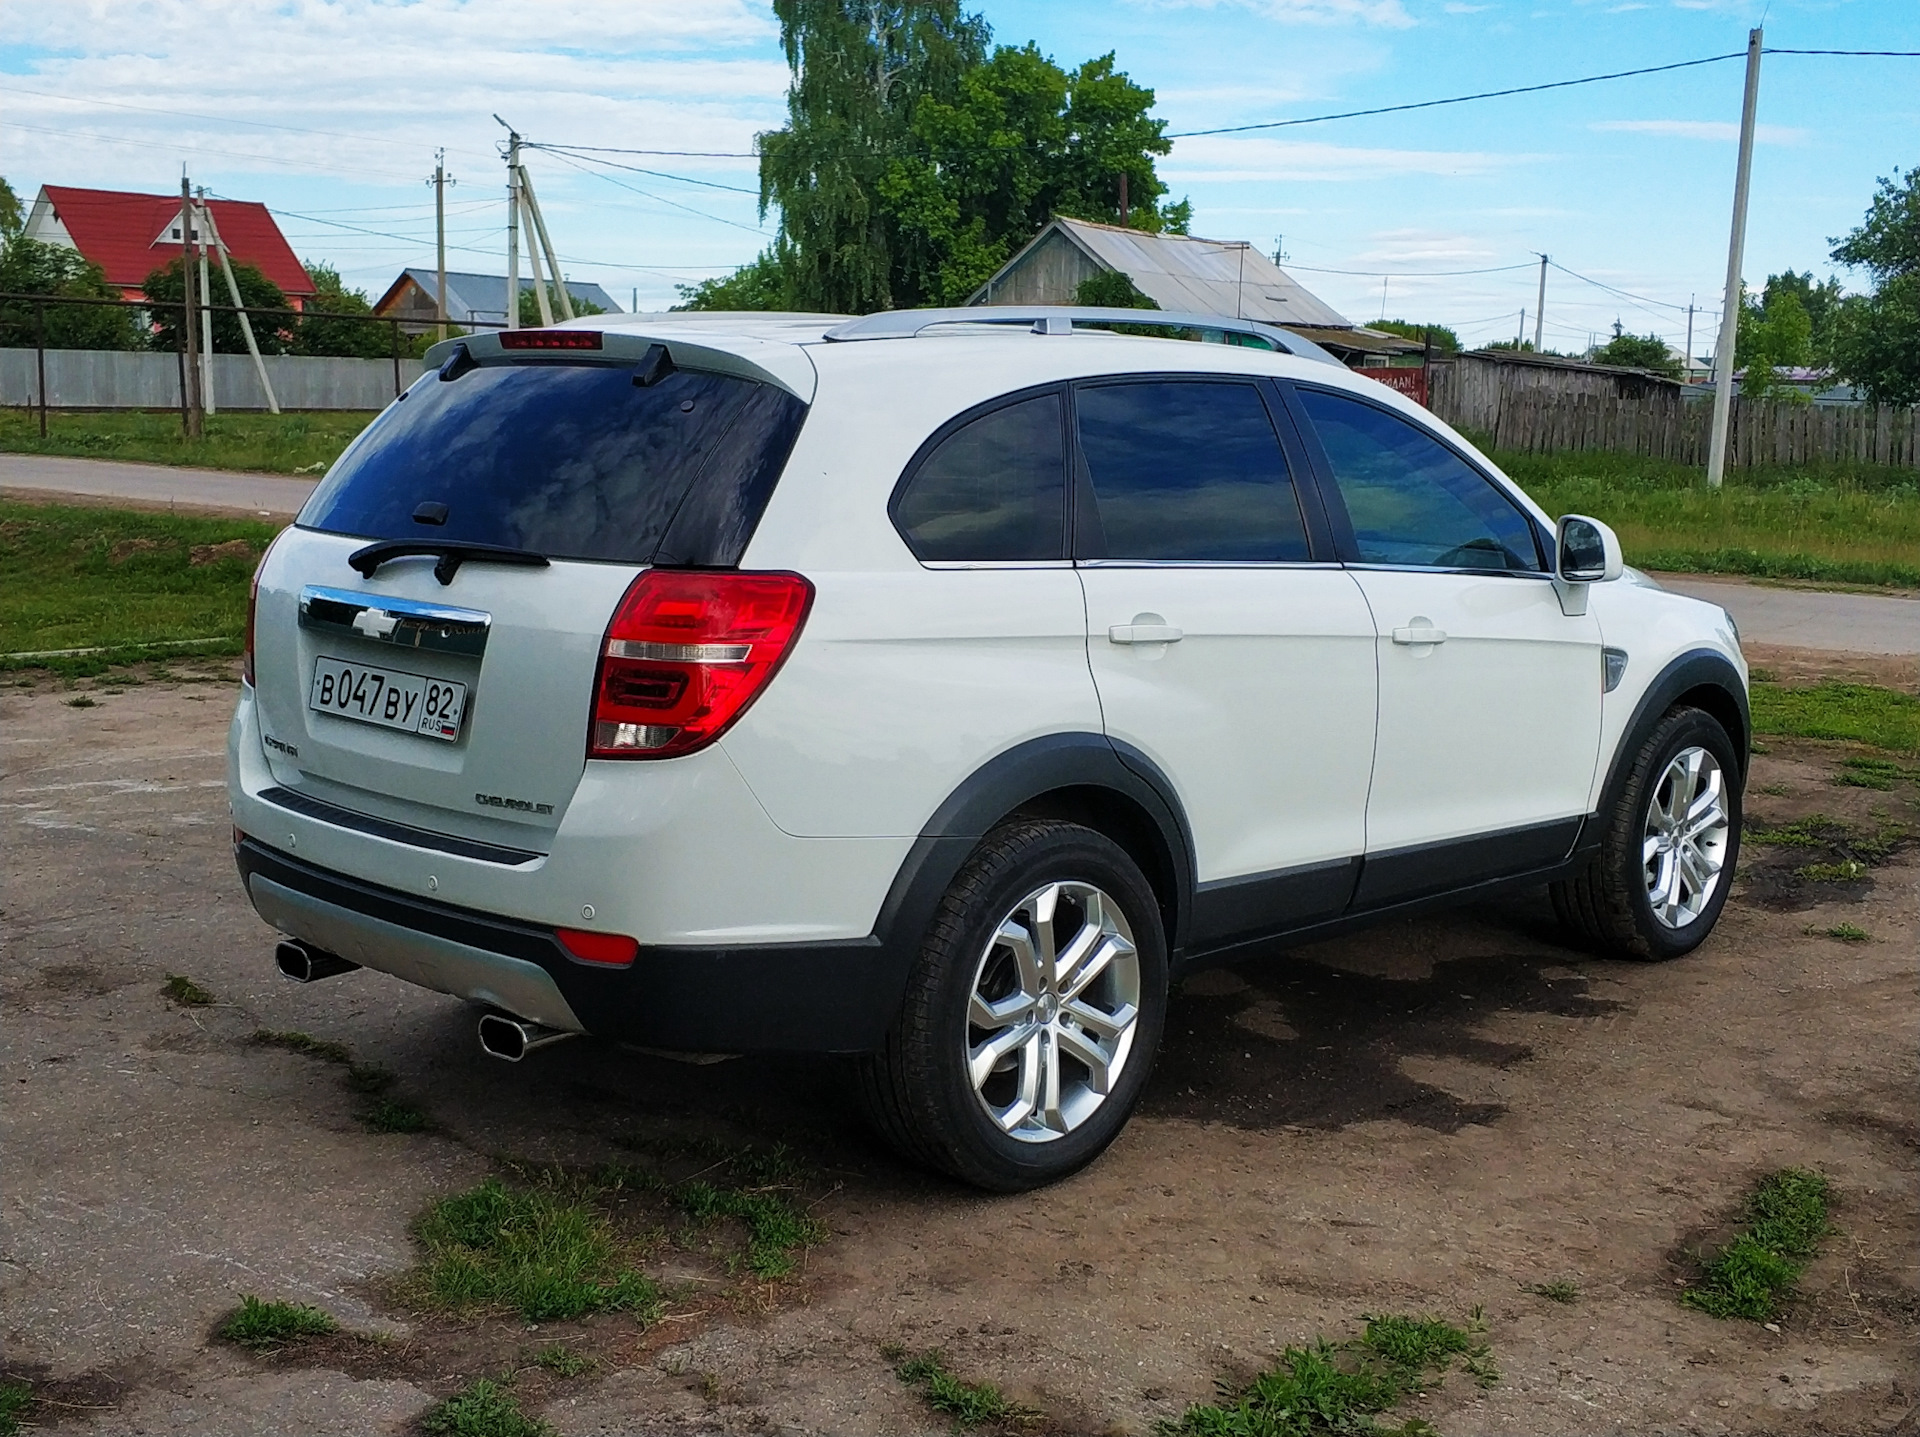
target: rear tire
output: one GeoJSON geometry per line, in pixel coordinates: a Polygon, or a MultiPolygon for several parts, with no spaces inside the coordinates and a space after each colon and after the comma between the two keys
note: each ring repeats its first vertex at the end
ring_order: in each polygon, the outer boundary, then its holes
{"type": "Polygon", "coordinates": [[[976,1186],[1003,1193],[1026,1190],[1057,1180],[1092,1162],[1117,1135],[1141,1094],[1161,1037],[1167,1001],[1167,959],[1158,901],[1140,869],[1120,847],[1094,830],[1061,821],[1016,821],[983,839],[941,900],[908,981],[905,998],[883,1049],[860,1060],[862,1105],[876,1129],[902,1154],[976,1186]]]}
{"type": "Polygon", "coordinates": [[[1742,770],[1731,739],[1717,719],[1700,710],[1684,706],[1670,711],[1639,746],[1621,790],[1598,820],[1604,826],[1600,850],[1577,874],[1550,886],[1551,898],[1562,923],[1605,955],[1644,961],[1664,961],[1690,952],[1709,936],[1726,902],[1738,855],[1742,807],[1742,770]]]}

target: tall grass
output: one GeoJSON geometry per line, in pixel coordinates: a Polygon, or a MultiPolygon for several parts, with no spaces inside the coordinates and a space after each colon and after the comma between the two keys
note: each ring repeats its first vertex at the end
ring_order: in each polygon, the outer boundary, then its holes
{"type": "Polygon", "coordinates": [[[47,438],[40,437],[37,414],[29,409],[0,408],[0,452],[33,453],[273,473],[320,473],[375,416],[369,412],[350,411],[273,414],[221,414],[207,417],[203,440],[187,440],[177,410],[50,413],[47,438]]]}

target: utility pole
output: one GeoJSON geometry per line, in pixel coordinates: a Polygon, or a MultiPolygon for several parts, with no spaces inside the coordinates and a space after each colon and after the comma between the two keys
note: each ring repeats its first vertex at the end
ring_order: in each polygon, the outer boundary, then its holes
{"type": "Polygon", "coordinates": [[[271,413],[277,415],[281,412],[253,331],[250,318],[247,314],[227,248],[220,236],[209,206],[202,212],[207,228],[207,237],[216,250],[247,349],[271,413]]]}
{"type": "Polygon", "coordinates": [[[523,170],[516,173],[516,182],[525,218],[525,226],[528,240],[527,251],[532,272],[533,286],[541,327],[550,327],[554,321],[542,267],[541,248],[523,170]]]}
{"type": "Polygon", "coordinates": [[[436,268],[436,340],[444,340],[447,336],[448,309],[447,298],[445,209],[444,204],[445,187],[449,182],[444,173],[444,148],[436,153],[436,166],[432,182],[435,190],[437,263],[436,268]]]}
{"type": "Polygon", "coordinates": [[[1534,340],[1536,353],[1543,352],[1544,297],[1547,279],[1548,254],[1537,252],[1541,261],[1539,277],[1538,296],[1535,314],[1535,329],[1534,340]]]}
{"type": "MultiPolygon", "coordinates": [[[[508,211],[507,254],[508,272],[506,286],[506,329],[515,329],[519,327],[519,170],[520,135],[509,127],[509,141],[507,163],[507,189],[508,211]]],[[[504,126],[505,122],[496,114],[494,118],[504,126]]]]}
{"type": "MultiPolygon", "coordinates": [[[[519,173],[519,181],[522,197],[528,213],[530,237],[544,253],[548,273],[553,283],[556,302],[563,319],[571,320],[575,317],[570,298],[567,293],[559,262],[545,225],[543,216],[527,170],[522,166],[519,173]]],[[[543,302],[543,315],[547,314],[543,302]]]]}
{"type": "Polygon", "coordinates": [[[185,397],[187,437],[192,441],[204,438],[204,413],[202,405],[202,377],[198,336],[198,304],[195,291],[195,266],[193,262],[192,195],[190,181],[183,172],[181,187],[182,262],[183,298],[181,330],[185,345],[185,362],[182,375],[185,397]]]}
{"type": "Polygon", "coordinates": [[[1715,388],[1707,480],[1710,489],[1722,486],[1727,452],[1733,370],[1741,305],[1742,264],[1763,39],[1761,27],[1750,30],[1723,311],[1715,359],[1715,388]]]}
{"type": "Polygon", "coordinates": [[[204,234],[206,207],[204,187],[198,187],[196,206],[191,227],[193,241],[198,260],[198,289],[201,307],[201,343],[203,374],[202,395],[205,413],[218,414],[213,381],[213,352],[211,296],[208,259],[208,246],[204,234]]]}

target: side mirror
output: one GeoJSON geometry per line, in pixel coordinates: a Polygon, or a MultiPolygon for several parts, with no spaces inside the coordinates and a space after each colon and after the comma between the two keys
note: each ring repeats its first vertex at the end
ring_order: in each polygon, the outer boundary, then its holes
{"type": "Polygon", "coordinates": [[[1581,584],[1615,580],[1622,576],[1624,565],[1621,547],[1616,534],[1608,525],[1587,516],[1566,515],[1557,524],[1555,571],[1557,577],[1566,583],[1581,584]]]}

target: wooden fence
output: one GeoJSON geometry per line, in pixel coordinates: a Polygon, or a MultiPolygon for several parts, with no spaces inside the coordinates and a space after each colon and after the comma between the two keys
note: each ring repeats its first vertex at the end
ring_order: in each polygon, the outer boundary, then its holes
{"type": "MultiPolygon", "coordinates": [[[[1697,467],[1707,463],[1712,421],[1712,402],[1663,396],[1626,397],[1558,394],[1543,389],[1506,393],[1492,419],[1492,447],[1527,453],[1598,451],[1631,453],[1697,467]]],[[[1920,468],[1920,409],[1862,405],[1822,406],[1735,398],[1732,403],[1727,461],[1730,467],[1839,463],[1858,463],[1920,468]]]]}

